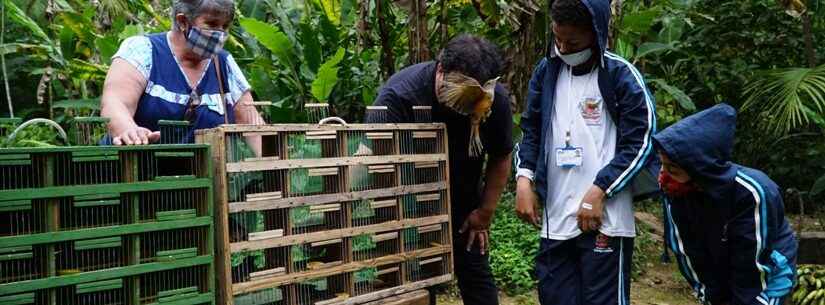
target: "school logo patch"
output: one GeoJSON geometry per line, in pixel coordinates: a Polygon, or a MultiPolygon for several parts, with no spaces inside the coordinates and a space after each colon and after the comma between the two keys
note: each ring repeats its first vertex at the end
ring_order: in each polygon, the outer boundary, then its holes
{"type": "Polygon", "coordinates": [[[580,111],[582,116],[586,122],[590,126],[597,126],[601,124],[602,120],[602,114],[601,99],[599,98],[588,97],[583,100],[579,105],[580,111]]]}
{"type": "Polygon", "coordinates": [[[595,245],[593,251],[597,253],[611,253],[614,251],[613,250],[610,246],[610,237],[601,233],[599,233],[596,237],[595,241],[595,245]]]}

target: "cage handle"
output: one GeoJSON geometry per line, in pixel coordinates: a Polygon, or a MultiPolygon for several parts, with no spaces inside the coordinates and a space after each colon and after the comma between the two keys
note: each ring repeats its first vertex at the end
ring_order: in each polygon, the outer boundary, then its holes
{"type": "Polygon", "coordinates": [[[345,120],[339,117],[326,117],[328,118],[321,119],[318,123],[319,125],[330,124],[331,122],[340,124],[345,126],[349,125],[345,120]]]}
{"type": "Polygon", "coordinates": [[[57,131],[59,136],[63,139],[65,143],[69,143],[67,134],[61,127],[59,124],[51,120],[42,118],[36,118],[25,122],[20,125],[10,134],[6,140],[6,143],[11,143],[16,136],[19,131],[30,125],[41,123],[48,125],[52,127],[57,131]]]}

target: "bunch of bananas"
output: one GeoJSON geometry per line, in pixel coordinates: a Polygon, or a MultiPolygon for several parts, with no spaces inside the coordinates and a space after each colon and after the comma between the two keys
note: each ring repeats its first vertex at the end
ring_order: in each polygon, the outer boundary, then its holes
{"type": "Polygon", "coordinates": [[[792,296],[793,304],[798,305],[825,305],[825,278],[825,266],[807,265],[800,265],[798,272],[798,285],[796,290],[792,296]]]}

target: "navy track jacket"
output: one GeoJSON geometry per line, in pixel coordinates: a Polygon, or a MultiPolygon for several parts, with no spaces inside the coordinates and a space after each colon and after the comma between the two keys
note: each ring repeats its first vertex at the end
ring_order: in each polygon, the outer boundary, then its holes
{"type": "Polygon", "coordinates": [[[657,149],[686,171],[702,190],[686,196],[675,198],[666,197],[665,216],[670,225],[666,233],[667,242],[676,255],[680,270],[699,298],[704,304],[767,305],[778,304],[790,291],[795,280],[794,267],[797,254],[797,241],[785,217],[780,188],[764,173],[731,162],[737,113],[731,106],[721,104],[686,118],[654,136],[654,143],[657,149]]]}
{"type": "MultiPolygon", "coordinates": [[[[591,13],[601,56],[598,75],[598,84],[607,109],[618,129],[618,139],[615,156],[612,161],[599,172],[594,183],[604,191],[609,198],[634,184],[634,179],[641,173],[647,171],[646,177],[655,177],[658,166],[650,162],[653,151],[651,136],[656,132],[655,102],[653,97],[647,89],[642,75],[633,65],[623,58],[606,50],[610,15],[610,3],[606,0],[582,0],[591,13]]],[[[530,81],[528,95],[520,126],[523,133],[523,139],[517,147],[516,168],[518,172],[528,171],[534,174],[534,184],[541,201],[545,201],[547,189],[547,152],[553,152],[551,141],[547,141],[551,134],[551,117],[554,101],[555,88],[560,69],[565,63],[554,53],[552,45],[548,48],[548,55],[539,62],[530,81]]],[[[634,190],[634,195],[649,195],[640,190],[634,190]]]]}

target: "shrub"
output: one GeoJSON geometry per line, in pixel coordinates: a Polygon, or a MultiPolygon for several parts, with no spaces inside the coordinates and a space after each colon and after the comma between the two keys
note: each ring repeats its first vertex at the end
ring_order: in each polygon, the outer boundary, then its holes
{"type": "Polygon", "coordinates": [[[499,288],[509,295],[519,295],[528,292],[536,287],[536,280],[534,274],[534,259],[538,252],[539,240],[539,232],[532,226],[523,222],[516,216],[514,207],[515,203],[515,193],[507,192],[502,197],[491,227],[490,236],[491,243],[490,250],[490,261],[493,275],[499,288]]]}

